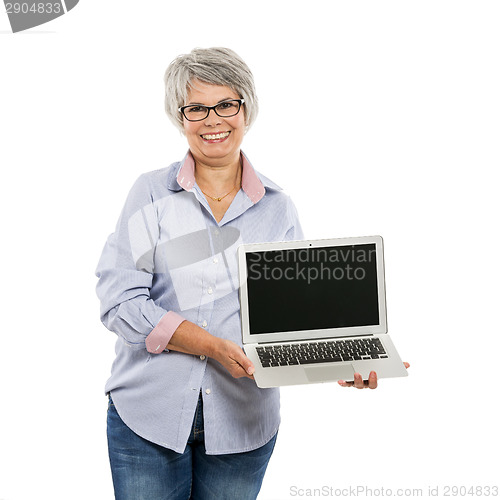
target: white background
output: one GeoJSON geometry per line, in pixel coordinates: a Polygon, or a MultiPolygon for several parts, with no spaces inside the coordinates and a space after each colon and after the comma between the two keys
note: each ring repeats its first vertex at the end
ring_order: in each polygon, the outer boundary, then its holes
{"type": "Polygon", "coordinates": [[[427,497],[429,487],[498,485],[498,412],[499,285],[498,186],[500,114],[500,5],[493,1],[287,1],[179,2],[112,0],[82,0],[68,15],[24,33],[11,34],[6,13],[0,11],[0,109],[2,338],[0,356],[0,500],[104,500],[113,498],[106,448],[104,387],[114,355],[114,336],[99,323],[94,270],[107,235],[112,232],[128,190],[140,173],[163,167],[182,158],[188,146],[163,113],[163,72],[174,57],[195,47],[228,46],[240,54],[254,72],[262,112],[242,145],[256,168],[282,186],[295,200],[307,238],[381,234],[385,241],[389,332],[404,359],[412,364],[409,378],[381,381],[377,391],[345,389],[333,384],[282,389],[282,428],[259,498],[284,499],[329,492],[322,487],[387,489],[420,488],[427,497]]]}

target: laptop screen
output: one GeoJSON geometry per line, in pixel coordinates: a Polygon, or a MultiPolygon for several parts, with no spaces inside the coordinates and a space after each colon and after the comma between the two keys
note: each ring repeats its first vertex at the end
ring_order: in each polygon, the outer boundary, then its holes
{"type": "Polygon", "coordinates": [[[251,335],[269,333],[379,325],[379,299],[378,295],[376,245],[371,243],[342,246],[332,246],[246,252],[249,326],[251,335]]]}

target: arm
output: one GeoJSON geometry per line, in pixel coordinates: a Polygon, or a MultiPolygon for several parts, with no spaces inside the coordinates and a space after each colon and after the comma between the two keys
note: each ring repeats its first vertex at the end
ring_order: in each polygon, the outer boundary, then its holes
{"type": "Polygon", "coordinates": [[[163,350],[174,331],[183,318],[158,306],[149,296],[153,281],[155,247],[159,237],[159,227],[147,176],[141,176],[135,183],[128,196],[115,231],[108,239],[102,253],[96,272],[98,279],[96,291],[101,303],[101,319],[104,325],[123,339],[130,348],[143,349],[148,336],[154,332],[153,339],[157,341],[159,335],[164,343],[163,350]]]}
{"type": "Polygon", "coordinates": [[[231,341],[219,338],[212,335],[202,328],[186,320],[181,323],[175,331],[170,340],[166,348],[189,354],[198,355],[204,355],[214,359],[227,369],[234,378],[244,377],[253,378],[254,366],[238,345],[231,341]]]}
{"type": "Polygon", "coordinates": [[[99,279],[96,290],[101,302],[101,319],[105,326],[123,339],[129,347],[136,349],[146,349],[151,353],[160,355],[166,348],[190,354],[208,356],[220,362],[235,378],[245,376],[252,378],[253,366],[240,347],[231,341],[215,337],[202,328],[186,320],[178,314],[160,307],[150,298],[150,290],[153,284],[154,266],[154,254],[159,235],[159,227],[155,208],[152,202],[151,191],[146,177],[142,175],[134,185],[127,199],[115,232],[109,237],[102,254],[96,273],[99,279]]]}

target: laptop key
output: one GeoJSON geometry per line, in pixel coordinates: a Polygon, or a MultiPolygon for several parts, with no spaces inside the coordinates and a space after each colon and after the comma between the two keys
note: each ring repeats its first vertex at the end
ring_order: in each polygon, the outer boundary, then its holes
{"type": "Polygon", "coordinates": [[[309,358],[299,358],[299,360],[298,360],[300,364],[313,364],[322,363],[337,362],[341,362],[343,358],[339,357],[333,357],[329,358],[317,358],[313,359],[309,358]]]}
{"type": "Polygon", "coordinates": [[[306,359],[301,359],[299,360],[300,364],[311,364],[320,363],[324,363],[325,361],[321,359],[313,359],[310,358],[306,359]]]}

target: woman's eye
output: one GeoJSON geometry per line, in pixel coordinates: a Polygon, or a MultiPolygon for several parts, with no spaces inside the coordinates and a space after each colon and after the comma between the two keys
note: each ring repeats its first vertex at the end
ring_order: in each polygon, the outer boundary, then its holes
{"type": "Polygon", "coordinates": [[[224,103],[220,103],[218,106],[219,109],[230,109],[236,106],[237,105],[233,102],[222,102],[224,103]]]}
{"type": "Polygon", "coordinates": [[[189,108],[187,108],[187,112],[190,113],[197,113],[206,112],[206,108],[205,108],[201,106],[193,106],[189,108]]]}

